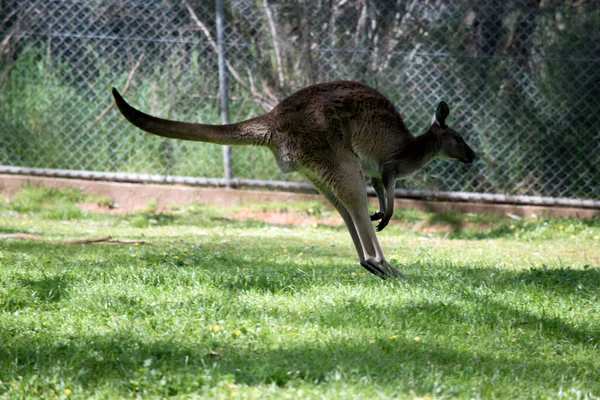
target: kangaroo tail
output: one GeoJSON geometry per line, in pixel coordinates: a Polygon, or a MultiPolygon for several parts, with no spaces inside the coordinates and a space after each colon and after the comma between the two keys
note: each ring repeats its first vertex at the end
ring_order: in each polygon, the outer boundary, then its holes
{"type": "Polygon", "coordinates": [[[112,92],[117,106],[124,117],[135,126],[147,132],[164,137],[185,140],[207,142],[224,145],[266,145],[269,138],[269,130],[263,120],[264,116],[234,124],[222,125],[213,125],[182,122],[158,118],[139,111],[126,102],[117,90],[113,87],[112,92]]]}

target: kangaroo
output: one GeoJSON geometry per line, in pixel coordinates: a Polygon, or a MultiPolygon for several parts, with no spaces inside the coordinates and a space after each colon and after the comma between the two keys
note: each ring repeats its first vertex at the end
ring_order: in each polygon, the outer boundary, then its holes
{"type": "Polygon", "coordinates": [[[380,221],[376,229],[380,231],[388,225],[394,211],[394,189],[396,179],[410,175],[437,157],[454,159],[467,164],[472,163],[476,156],[474,151],[466,144],[461,135],[445,124],[450,109],[445,102],[439,103],[428,130],[424,134],[415,137],[410,133],[395,106],[377,90],[359,82],[349,81],[337,81],[316,84],[300,90],[280,102],[269,112],[258,117],[227,125],[214,125],[180,122],[158,118],[144,113],[130,106],[113,87],[112,92],[119,110],[127,120],[140,129],[163,137],[228,145],[247,145],[266,146],[272,151],[282,172],[298,171],[303,174],[326,199],[333,205],[343,218],[356,249],[361,266],[382,279],[405,276],[386,261],[371,221],[380,221]],[[369,216],[365,175],[370,176],[379,201],[379,211],[369,216]]]}

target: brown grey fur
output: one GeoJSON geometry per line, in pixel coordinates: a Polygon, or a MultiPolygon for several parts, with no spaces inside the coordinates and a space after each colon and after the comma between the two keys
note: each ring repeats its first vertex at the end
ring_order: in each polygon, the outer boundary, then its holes
{"type": "Polygon", "coordinates": [[[256,118],[229,125],[210,125],[179,122],[157,118],[143,113],[128,105],[114,88],[113,93],[117,106],[126,119],[141,129],[154,134],[171,138],[209,142],[225,145],[255,145],[266,146],[273,152],[279,166],[284,172],[297,171],[305,175],[313,184],[335,207],[344,219],[356,248],[361,265],[381,278],[403,276],[398,270],[386,262],[370,220],[381,220],[377,230],[384,229],[393,214],[393,195],[396,179],[411,174],[438,156],[455,159],[470,164],[476,156],[459,134],[444,123],[450,109],[444,102],[440,103],[430,127],[424,134],[416,137],[411,134],[393,104],[376,90],[359,82],[339,81],[318,84],[302,89],[283,100],[269,112],[256,118]],[[370,176],[379,199],[380,211],[369,217],[367,206],[367,195],[364,175],[370,176]]]}

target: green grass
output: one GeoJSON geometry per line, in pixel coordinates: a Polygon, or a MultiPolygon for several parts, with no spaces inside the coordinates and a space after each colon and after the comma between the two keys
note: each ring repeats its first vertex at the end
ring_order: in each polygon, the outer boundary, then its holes
{"type": "MultiPolygon", "coordinates": [[[[518,221],[498,217],[402,211],[379,236],[389,260],[410,277],[405,281],[383,281],[367,273],[358,265],[348,233],[342,227],[312,226],[272,226],[260,221],[226,219],[232,211],[192,205],[157,214],[151,203],[143,213],[119,215],[50,212],[55,208],[71,207],[85,195],[75,192],[44,191],[46,201],[39,201],[40,189],[30,189],[0,206],[0,233],[25,232],[41,236],[50,242],[0,239],[0,396],[7,398],[133,398],[195,397],[210,398],[595,398],[600,395],[600,268],[600,221],[525,219],[518,221]],[[75,245],[59,244],[64,238],[109,236],[150,241],[157,246],[101,244],[75,245]]],[[[274,204],[261,209],[290,210],[291,205],[274,204]]],[[[327,209],[311,203],[306,207],[327,215],[327,209]]]]}

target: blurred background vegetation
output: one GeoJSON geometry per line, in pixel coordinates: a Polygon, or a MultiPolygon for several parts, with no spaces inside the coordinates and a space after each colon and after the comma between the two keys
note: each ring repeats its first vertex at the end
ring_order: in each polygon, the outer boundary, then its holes
{"type": "MultiPolygon", "coordinates": [[[[341,79],[360,80],[379,89],[394,102],[415,135],[425,131],[437,103],[443,99],[451,105],[451,126],[463,133],[481,157],[472,168],[439,160],[398,186],[406,188],[593,199],[600,199],[600,5],[597,1],[509,0],[416,1],[412,0],[225,0],[225,36],[230,84],[231,121],[236,121],[263,113],[297,89],[317,82],[341,79]]],[[[221,178],[223,169],[221,148],[208,144],[179,142],[145,135],[126,123],[115,109],[105,111],[111,103],[110,86],[127,91],[126,98],[139,109],[168,118],[219,124],[219,106],[214,3],[200,0],[115,0],[103,1],[5,0],[0,3],[0,165],[10,166],[147,173],[221,178]]],[[[299,176],[280,173],[267,149],[233,148],[234,177],[268,180],[302,180],[299,176]]]]}

